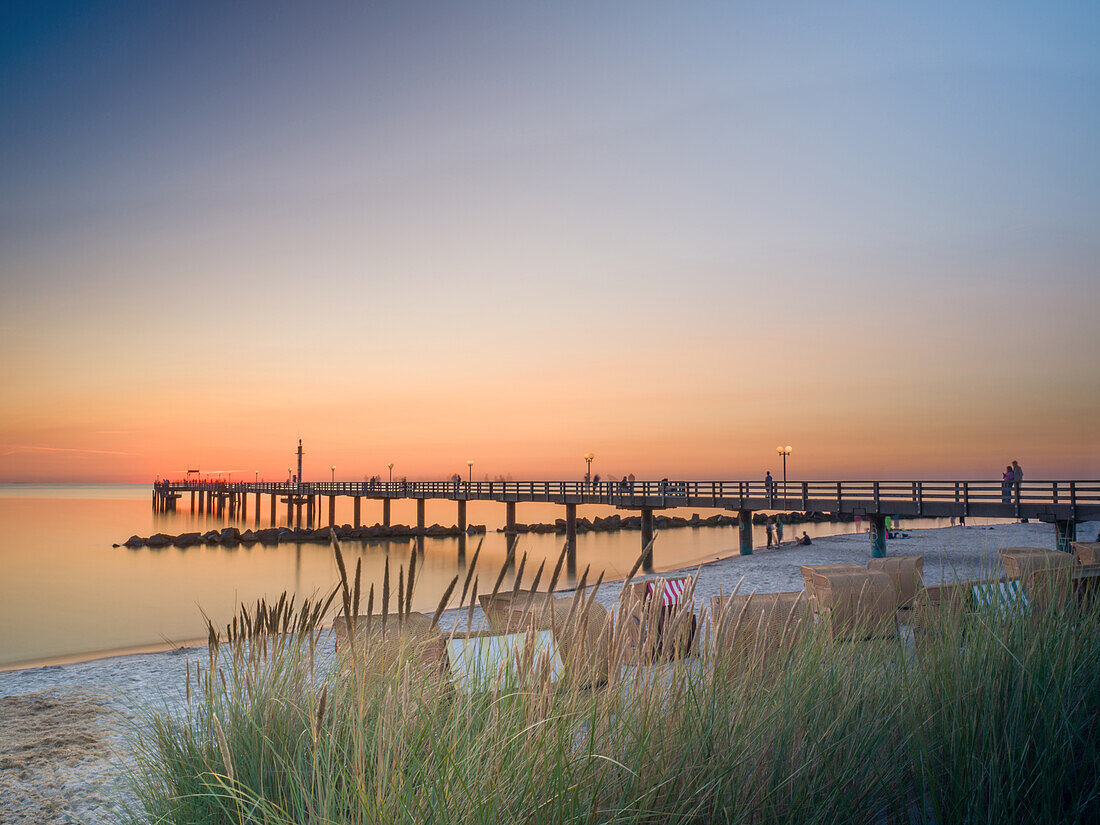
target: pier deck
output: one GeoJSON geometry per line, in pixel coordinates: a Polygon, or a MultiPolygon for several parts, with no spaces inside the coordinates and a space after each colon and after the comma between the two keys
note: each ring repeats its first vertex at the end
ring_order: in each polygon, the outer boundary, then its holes
{"type": "MultiPolygon", "coordinates": [[[[247,495],[255,494],[258,513],[261,495],[270,495],[273,519],[278,499],[289,508],[307,506],[311,516],[322,495],[329,498],[329,524],[334,522],[336,496],[352,497],[358,524],[362,498],[383,501],[383,523],[389,524],[390,500],[417,499],[418,527],[423,528],[425,500],[450,500],[458,503],[459,524],[465,527],[467,501],[492,501],[506,504],[506,525],[514,527],[516,503],[530,502],[565,505],[567,525],[574,527],[577,505],[604,505],[641,512],[643,546],[652,535],[653,511],[678,508],[722,508],[740,513],[742,552],[751,552],[751,514],[755,511],[807,511],[866,517],[871,526],[872,556],[885,553],[885,517],[1027,518],[1054,523],[1061,546],[1076,537],[1076,523],[1100,518],[1100,480],[1027,480],[1006,486],[1000,481],[778,481],[769,486],[763,481],[615,481],[534,481],[216,482],[191,480],[157,482],[153,492],[154,505],[174,509],[176,500],[185,493],[198,494],[200,510],[205,496],[209,505],[247,508],[247,495]]],[[[575,539],[575,529],[566,529],[570,541],[575,539]]]]}

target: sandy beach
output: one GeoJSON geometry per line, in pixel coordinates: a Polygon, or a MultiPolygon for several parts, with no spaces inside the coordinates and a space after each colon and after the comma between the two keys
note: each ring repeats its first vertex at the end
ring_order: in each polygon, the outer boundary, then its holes
{"type": "MultiPolygon", "coordinates": [[[[80,823],[88,825],[111,822],[124,807],[134,803],[125,783],[131,725],[140,709],[154,707],[180,708],[187,663],[206,660],[204,646],[164,652],[113,657],[65,665],[0,672],[0,821],[12,825],[35,823],[80,823]]],[[[779,549],[759,550],[750,556],[731,555],[682,572],[697,574],[696,603],[702,607],[714,594],[741,591],[775,592],[802,589],[799,565],[844,562],[865,563],[870,554],[867,535],[843,535],[814,541],[810,547],[787,545],[779,549]]],[[[923,555],[926,584],[976,577],[999,568],[997,549],[1012,546],[1054,547],[1054,532],[1051,525],[1035,523],[908,530],[909,538],[890,541],[889,555],[923,555]]],[[[620,585],[608,582],[597,596],[608,607],[617,601],[620,585]]],[[[1090,523],[1079,526],[1080,540],[1095,540],[1100,524],[1090,523]]],[[[449,629],[466,613],[455,609],[445,614],[442,624],[449,629]]]]}

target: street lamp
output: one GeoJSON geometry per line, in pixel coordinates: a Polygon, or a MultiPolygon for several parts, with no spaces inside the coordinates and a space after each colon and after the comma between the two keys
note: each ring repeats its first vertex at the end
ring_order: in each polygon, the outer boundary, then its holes
{"type": "Polygon", "coordinates": [[[474,464],[474,460],[467,460],[468,470],[468,483],[472,484],[472,468],[474,464]]]}
{"type": "Polygon", "coordinates": [[[394,465],[395,464],[391,462],[386,466],[388,466],[389,474],[389,483],[392,483],[392,472],[394,465]]]}
{"type": "Polygon", "coordinates": [[[791,455],[792,449],[790,445],[785,446],[787,447],[777,447],[777,453],[783,458],[783,491],[784,499],[786,498],[787,482],[787,457],[791,455]]]}
{"type": "Polygon", "coordinates": [[[591,481],[592,476],[591,471],[591,465],[594,458],[594,453],[590,452],[584,455],[583,457],[587,464],[586,483],[591,481]]]}
{"type": "Polygon", "coordinates": [[[331,472],[331,480],[334,484],[334,479],[335,465],[330,466],[331,472]]]}
{"type": "Polygon", "coordinates": [[[258,471],[254,471],[254,483],[257,482],[258,482],[258,471]]]}

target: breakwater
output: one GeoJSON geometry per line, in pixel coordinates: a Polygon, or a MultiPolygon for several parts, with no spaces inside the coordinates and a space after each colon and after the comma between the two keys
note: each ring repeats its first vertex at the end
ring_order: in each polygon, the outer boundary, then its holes
{"type": "MultiPolygon", "coordinates": [[[[447,526],[436,524],[422,528],[398,524],[355,527],[346,524],[332,527],[275,527],[253,530],[230,527],[204,532],[187,532],[176,535],[159,533],[146,537],[135,535],[115,547],[173,547],[183,548],[201,545],[235,546],[256,544],[273,545],[284,543],[328,543],[333,532],[340,540],[405,540],[419,537],[438,538],[483,534],[487,531],[485,525],[470,525],[463,529],[456,525],[447,526]]],[[[642,517],[615,514],[608,517],[578,518],[575,525],[578,533],[642,530],[642,517]]],[[[694,513],[690,518],[661,515],[653,517],[656,529],[727,527],[737,525],[737,517],[718,514],[703,518],[694,513]]],[[[566,534],[567,520],[559,519],[551,523],[516,524],[512,527],[499,528],[497,533],[566,534]]],[[[790,512],[769,517],[787,524],[834,521],[852,521],[851,517],[837,517],[831,514],[790,512]]],[[[758,512],[753,519],[754,524],[764,524],[770,518],[758,512]]]]}

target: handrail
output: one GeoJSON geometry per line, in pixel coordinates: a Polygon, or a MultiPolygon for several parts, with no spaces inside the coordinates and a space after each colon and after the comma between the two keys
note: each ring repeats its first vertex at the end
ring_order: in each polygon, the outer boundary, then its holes
{"type": "Polygon", "coordinates": [[[1100,506],[1100,480],[1028,480],[1006,483],[1000,480],[844,481],[709,481],[664,479],[632,482],[610,481],[365,481],[294,482],[166,481],[154,483],[154,493],[196,492],[295,495],[359,496],[373,498],[422,498],[541,501],[575,498],[587,503],[606,503],[621,506],[652,506],[656,501],[666,506],[723,506],[751,504],[759,509],[809,509],[827,504],[838,510],[869,503],[877,511],[902,502],[923,512],[928,505],[956,504],[963,514],[969,514],[971,506],[997,504],[1008,506],[1019,516],[1022,507],[1050,506],[1062,509],[1100,506]]]}

